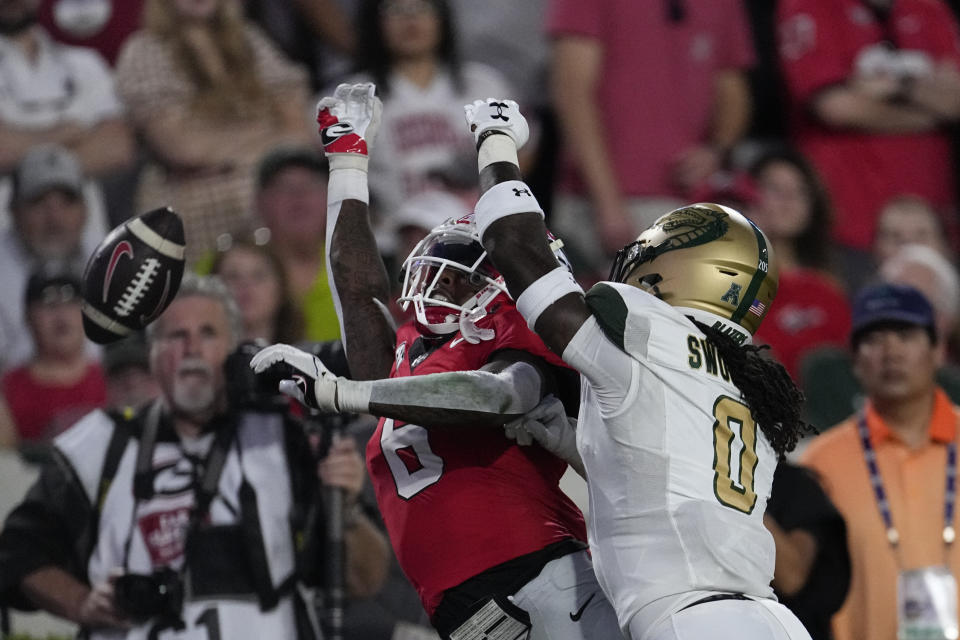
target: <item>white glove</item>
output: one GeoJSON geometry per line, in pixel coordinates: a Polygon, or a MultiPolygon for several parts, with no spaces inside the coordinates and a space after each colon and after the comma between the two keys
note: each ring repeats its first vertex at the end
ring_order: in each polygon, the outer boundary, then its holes
{"type": "Polygon", "coordinates": [[[504,425],[505,434],[508,438],[515,439],[519,445],[529,445],[533,440],[557,457],[565,461],[582,477],[586,477],[583,463],[576,446],[576,419],[567,417],[562,403],[554,396],[548,394],[539,405],[521,417],[504,425]]]}
{"type": "Polygon", "coordinates": [[[326,412],[340,412],[337,403],[337,390],[340,379],[332,374],[320,359],[311,354],[286,344],[277,344],[262,349],[251,359],[250,366],[256,374],[260,374],[277,365],[284,365],[292,370],[290,377],[280,381],[279,390],[286,395],[294,398],[306,406],[326,412]]]}
{"type": "Polygon", "coordinates": [[[381,120],[382,104],[380,100],[375,94],[375,85],[371,83],[351,84],[341,84],[336,88],[333,96],[321,98],[317,106],[317,119],[321,141],[330,164],[330,169],[345,168],[359,168],[366,170],[369,149],[373,142],[381,120]]]}
{"type": "Polygon", "coordinates": [[[476,140],[479,149],[481,142],[487,137],[496,133],[504,133],[514,141],[517,149],[522,148],[529,138],[529,127],[516,102],[512,100],[489,98],[485,100],[477,100],[470,104],[463,106],[467,123],[476,140]]]}

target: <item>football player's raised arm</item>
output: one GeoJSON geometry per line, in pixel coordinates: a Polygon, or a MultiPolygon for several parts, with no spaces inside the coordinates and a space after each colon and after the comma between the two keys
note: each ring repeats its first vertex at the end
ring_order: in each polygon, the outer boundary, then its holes
{"type": "Polygon", "coordinates": [[[328,277],[339,320],[351,375],[359,380],[385,377],[389,374],[393,357],[394,330],[388,309],[389,281],[369,221],[367,173],[368,155],[379,122],[381,106],[372,84],[339,85],[333,96],[321,100],[317,108],[320,134],[330,165],[327,208],[326,255],[328,277]]]}
{"type": "Polygon", "coordinates": [[[479,174],[482,196],[476,207],[476,221],[483,244],[495,266],[504,277],[508,288],[520,311],[546,344],[557,354],[562,354],[567,345],[591,314],[583,299],[583,292],[567,269],[559,264],[549,241],[542,210],[529,187],[522,181],[516,152],[526,141],[528,134],[527,125],[515,102],[508,100],[486,99],[465,106],[467,121],[477,141],[479,174]]]}

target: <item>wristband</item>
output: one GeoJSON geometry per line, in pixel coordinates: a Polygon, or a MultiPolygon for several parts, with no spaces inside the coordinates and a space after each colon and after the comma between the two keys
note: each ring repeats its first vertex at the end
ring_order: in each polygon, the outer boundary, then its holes
{"type": "Polygon", "coordinates": [[[508,162],[519,166],[516,143],[511,136],[502,131],[488,130],[481,133],[478,138],[478,171],[482,171],[485,167],[497,162],[508,162]]]}
{"type": "Polygon", "coordinates": [[[366,170],[361,170],[357,168],[345,168],[335,167],[331,158],[331,168],[328,183],[328,205],[350,199],[354,199],[369,204],[369,195],[367,174],[366,170]]]}
{"type": "Polygon", "coordinates": [[[370,381],[357,381],[339,377],[337,379],[336,404],[338,411],[352,413],[367,413],[369,410],[369,406],[372,389],[372,385],[370,381]]]}
{"type": "MultiPolygon", "coordinates": [[[[532,191],[523,181],[513,180],[497,184],[484,193],[475,206],[475,214],[474,219],[481,240],[488,226],[500,218],[519,213],[536,212],[543,219],[544,213],[532,191]]],[[[496,135],[493,139],[501,137],[496,135]]]]}
{"type": "Polygon", "coordinates": [[[561,265],[545,274],[528,286],[516,300],[516,308],[526,320],[529,328],[533,330],[538,319],[545,309],[561,298],[571,293],[583,294],[583,290],[575,281],[569,270],[561,265]]]}
{"type": "Polygon", "coordinates": [[[364,172],[368,171],[369,156],[365,154],[352,152],[350,153],[331,153],[327,154],[328,163],[331,170],[342,169],[356,169],[364,172]]]}

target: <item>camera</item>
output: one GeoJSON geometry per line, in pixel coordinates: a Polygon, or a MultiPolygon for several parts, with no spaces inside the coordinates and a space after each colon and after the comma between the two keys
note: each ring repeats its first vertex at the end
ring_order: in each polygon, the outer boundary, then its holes
{"type": "Polygon", "coordinates": [[[148,574],[129,573],[118,577],[114,583],[114,598],[118,610],[135,621],[144,621],[151,618],[179,620],[182,608],[184,595],[183,584],[179,574],[167,566],[148,574]]]}
{"type": "Polygon", "coordinates": [[[280,369],[258,376],[250,367],[250,362],[254,355],[268,345],[262,340],[242,341],[227,358],[224,364],[225,380],[229,407],[244,410],[274,413],[287,413],[291,401],[278,391],[279,381],[285,377],[280,369]]]}

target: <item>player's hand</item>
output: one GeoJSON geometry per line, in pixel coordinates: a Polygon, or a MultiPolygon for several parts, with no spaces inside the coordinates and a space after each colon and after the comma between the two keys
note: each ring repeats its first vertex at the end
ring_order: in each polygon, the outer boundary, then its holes
{"type": "Polygon", "coordinates": [[[251,359],[250,366],[257,374],[261,374],[274,367],[282,367],[281,371],[284,379],[279,382],[279,390],[286,395],[294,398],[307,407],[327,412],[339,412],[336,400],[339,379],[330,372],[320,359],[309,353],[285,344],[277,344],[262,349],[251,359]]]}
{"type": "Polygon", "coordinates": [[[522,148],[529,138],[529,126],[515,101],[506,99],[487,98],[486,100],[477,100],[470,104],[464,106],[466,121],[478,144],[481,140],[481,136],[486,132],[500,132],[509,136],[514,142],[517,149],[522,148]]]}
{"type": "Polygon", "coordinates": [[[504,429],[507,437],[517,440],[518,445],[526,445],[534,441],[557,457],[564,460],[582,477],[586,477],[582,460],[576,448],[576,420],[567,416],[562,403],[554,396],[548,394],[539,405],[523,416],[505,425],[504,429]]]}
{"type": "Polygon", "coordinates": [[[379,126],[382,110],[382,103],[375,93],[375,85],[371,83],[341,84],[335,89],[333,97],[322,97],[317,106],[317,119],[321,141],[332,168],[337,168],[338,159],[354,157],[366,158],[379,126]]]}

